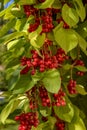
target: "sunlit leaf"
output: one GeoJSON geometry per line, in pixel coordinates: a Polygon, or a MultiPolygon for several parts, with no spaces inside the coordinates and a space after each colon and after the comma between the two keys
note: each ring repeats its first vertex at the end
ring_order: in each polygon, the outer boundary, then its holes
{"type": "Polygon", "coordinates": [[[75,11],[76,10],[70,7],[66,4],[65,3],[62,9],[62,16],[64,20],[70,27],[74,26],[79,22],[79,18],[77,12],[75,11]]]}
{"type": "Polygon", "coordinates": [[[61,82],[60,73],[59,74],[58,70],[54,69],[53,70],[49,70],[45,73],[45,77],[42,79],[44,80],[42,80],[45,87],[49,92],[53,93],[57,93],[59,90],[61,86],[61,82]]]}

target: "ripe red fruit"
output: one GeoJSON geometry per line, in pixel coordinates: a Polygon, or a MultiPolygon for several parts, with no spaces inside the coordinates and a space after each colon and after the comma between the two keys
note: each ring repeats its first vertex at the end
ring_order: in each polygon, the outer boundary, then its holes
{"type": "Polygon", "coordinates": [[[70,94],[76,94],[77,93],[76,88],[76,81],[71,79],[69,82],[67,87],[70,94]]]}

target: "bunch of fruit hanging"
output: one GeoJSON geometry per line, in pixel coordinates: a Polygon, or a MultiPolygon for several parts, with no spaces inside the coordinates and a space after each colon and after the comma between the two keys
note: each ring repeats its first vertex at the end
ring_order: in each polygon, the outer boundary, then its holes
{"type": "MultiPolygon", "coordinates": [[[[27,1],[20,0],[16,2],[16,6],[13,6],[11,12],[14,17],[16,17],[16,25],[15,30],[17,30],[12,33],[15,34],[13,39],[7,38],[8,45],[8,49],[13,53],[11,50],[14,48],[14,53],[18,53],[17,57],[19,61],[16,67],[18,73],[13,74],[15,75],[19,75],[17,82],[12,86],[10,88],[14,95],[17,94],[17,99],[18,103],[17,106],[21,106],[22,102],[23,103],[21,112],[16,115],[15,119],[19,124],[18,130],[86,130],[79,108],[72,102],[73,98],[77,98],[79,94],[83,95],[87,94],[83,85],[79,79],[85,76],[87,71],[85,63],[83,59],[83,55],[87,55],[86,47],[87,49],[87,43],[85,37],[80,33],[78,28],[82,25],[85,20],[86,22],[86,10],[85,8],[86,2],[83,3],[81,0],[25,0],[27,1]],[[17,41],[17,44],[8,43],[9,41],[14,42],[12,41],[17,41]],[[17,69],[18,66],[21,69],[17,69]],[[17,17],[17,13],[19,14],[17,17]],[[17,37],[16,32],[18,35],[17,37]]],[[[15,103],[15,99],[14,101],[13,105],[15,103]]],[[[3,111],[2,114],[3,116],[3,111]]]]}

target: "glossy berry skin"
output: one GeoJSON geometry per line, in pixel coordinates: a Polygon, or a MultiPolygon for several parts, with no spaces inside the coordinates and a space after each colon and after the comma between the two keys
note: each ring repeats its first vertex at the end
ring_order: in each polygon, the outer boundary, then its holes
{"type": "Polygon", "coordinates": [[[35,112],[30,112],[26,113],[23,113],[18,116],[15,117],[15,120],[20,122],[20,124],[18,130],[31,130],[32,126],[37,127],[39,123],[38,114],[35,112]]]}
{"type": "Polygon", "coordinates": [[[52,51],[50,50],[49,49],[50,45],[51,47],[53,43],[51,42],[53,41],[47,40],[46,40],[44,44],[44,46],[45,50],[42,49],[40,50],[41,54],[44,58],[40,57],[37,51],[33,50],[31,50],[31,55],[33,55],[29,58],[25,57],[21,58],[21,66],[25,66],[24,69],[21,70],[20,74],[25,74],[29,72],[30,70],[31,74],[31,75],[35,75],[37,71],[43,72],[49,69],[52,69],[61,67],[61,66],[64,62],[64,61],[68,59],[68,57],[65,53],[63,49],[59,48],[57,49],[56,54],[52,55],[52,51]]]}
{"type": "Polygon", "coordinates": [[[43,87],[39,87],[39,95],[41,99],[42,106],[46,107],[46,106],[50,107],[51,104],[50,99],[49,99],[47,90],[43,87]]]}
{"type": "Polygon", "coordinates": [[[56,126],[56,130],[65,130],[65,123],[62,121],[57,121],[55,125],[56,126]]]}
{"type": "Polygon", "coordinates": [[[29,17],[31,15],[37,15],[35,14],[39,11],[37,9],[32,6],[34,5],[25,5],[23,6],[24,10],[24,11],[27,17],[29,17]]]}
{"type": "MultiPolygon", "coordinates": [[[[79,60],[74,61],[75,63],[74,67],[75,66],[84,66],[85,65],[83,61],[79,59],[79,60]]],[[[79,76],[84,76],[85,72],[83,71],[78,71],[75,73],[79,76]]]]}
{"type": "Polygon", "coordinates": [[[57,94],[53,94],[54,100],[52,103],[53,106],[59,106],[57,107],[61,106],[65,106],[66,104],[66,102],[64,98],[66,94],[63,92],[62,87],[57,94]]]}
{"type": "Polygon", "coordinates": [[[69,82],[67,87],[70,94],[76,94],[77,93],[76,88],[76,81],[71,79],[69,82]]]}

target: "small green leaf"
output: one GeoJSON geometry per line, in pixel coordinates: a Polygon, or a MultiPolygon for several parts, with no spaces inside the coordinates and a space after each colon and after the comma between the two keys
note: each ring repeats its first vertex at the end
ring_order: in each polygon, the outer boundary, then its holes
{"type": "Polygon", "coordinates": [[[87,95],[87,93],[84,87],[85,86],[80,85],[76,85],[76,89],[79,94],[83,95],[87,95]]]}
{"type": "Polygon", "coordinates": [[[49,116],[49,114],[48,114],[46,109],[41,109],[43,110],[40,110],[41,115],[45,117],[49,116]]]}
{"type": "Polygon", "coordinates": [[[59,71],[55,69],[51,70],[48,70],[45,74],[43,80],[42,80],[45,87],[49,92],[53,93],[57,93],[59,90],[61,86],[61,80],[59,71]]]}
{"type": "Polygon", "coordinates": [[[5,124],[7,125],[16,124],[16,121],[15,121],[11,119],[6,119],[5,124]]]}
{"type": "Polygon", "coordinates": [[[63,67],[63,69],[68,70],[71,68],[71,65],[67,63],[67,65],[66,63],[63,67]]]}
{"type": "Polygon", "coordinates": [[[41,36],[40,34],[42,30],[42,26],[41,25],[37,28],[38,29],[33,32],[29,34],[30,44],[35,48],[39,48],[44,44],[45,38],[45,34],[44,32],[41,36]]]}
{"type": "Polygon", "coordinates": [[[38,37],[42,30],[42,26],[40,24],[39,27],[33,32],[29,33],[29,39],[31,40],[32,39],[36,39],[38,37]]]}
{"type": "Polygon", "coordinates": [[[77,28],[76,29],[76,30],[80,35],[81,36],[84,38],[86,38],[87,36],[87,20],[86,20],[83,22],[79,23],[77,28]]]}
{"type": "Polygon", "coordinates": [[[75,11],[76,10],[70,7],[66,4],[65,3],[62,9],[62,16],[64,20],[70,27],[74,26],[79,22],[79,18],[77,12],[75,11]]]}
{"type": "Polygon", "coordinates": [[[52,8],[61,9],[61,5],[62,6],[60,1],[58,0],[56,1],[54,1],[53,5],[52,3],[52,8]]]}
{"type": "Polygon", "coordinates": [[[43,35],[39,35],[36,39],[35,41],[35,39],[31,39],[30,42],[33,47],[38,48],[42,47],[43,43],[44,45],[45,38],[45,34],[41,34],[43,35]]]}
{"type": "Polygon", "coordinates": [[[31,80],[33,79],[29,76],[31,75],[25,74],[27,75],[21,75],[20,78],[14,87],[14,92],[15,94],[19,93],[23,93],[26,92],[26,91],[31,89],[37,82],[37,80],[35,81],[36,80],[31,80]]]}
{"type": "Polygon", "coordinates": [[[17,107],[19,103],[19,100],[15,100],[17,99],[15,98],[11,100],[10,101],[4,108],[1,113],[0,118],[1,122],[4,123],[5,123],[5,122],[8,117],[17,107]]]}
{"type": "Polygon", "coordinates": [[[75,35],[76,35],[78,39],[78,43],[81,49],[85,54],[86,56],[87,54],[87,49],[86,51],[87,47],[87,43],[85,39],[80,35],[76,32],[75,31],[75,35]]]}
{"type": "Polygon", "coordinates": [[[76,34],[78,38],[78,42],[80,47],[83,52],[87,55],[87,49],[86,51],[87,47],[87,43],[86,41],[82,36],[81,38],[81,34],[80,36],[77,32],[76,34]]]}
{"type": "Polygon", "coordinates": [[[44,45],[46,35],[45,34],[44,32],[43,34],[38,36],[36,42],[38,46],[38,48],[42,47],[43,43],[44,45]]]}
{"type": "Polygon", "coordinates": [[[15,40],[21,37],[26,35],[26,33],[24,32],[14,32],[14,33],[7,35],[9,36],[5,39],[4,44],[6,44],[10,42],[10,41],[15,39],[15,40]]]}
{"type": "MultiPolygon", "coordinates": [[[[76,35],[74,30],[70,29],[64,29],[61,27],[58,28],[58,27],[54,29],[54,35],[55,39],[59,46],[60,44],[61,48],[62,48],[67,52],[71,51],[71,50],[77,46],[78,42],[78,37],[76,35]]],[[[59,25],[58,24],[58,26],[59,26],[59,25]]]]}
{"type": "Polygon", "coordinates": [[[48,118],[50,129],[50,130],[54,130],[54,127],[56,122],[56,118],[51,116],[48,117],[48,118]]]}
{"type": "Polygon", "coordinates": [[[80,66],[80,65],[73,67],[80,71],[85,72],[87,72],[87,68],[85,66],[80,66]]]}
{"type": "Polygon", "coordinates": [[[78,45],[77,47],[71,50],[70,53],[71,58],[74,60],[77,58],[78,54],[78,45]]]}
{"type": "Polygon", "coordinates": [[[42,130],[46,125],[47,127],[47,123],[41,123],[36,127],[38,128],[32,127],[32,130],[42,130]]]}
{"type": "Polygon", "coordinates": [[[74,112],[74,116],[73,116],[71,124],[72,123],[73,123],[77,122],[79,117],[80,111],[78,107],[74,105],[73,106],[74,112]]]}
{"type": "Polygon", "coordinates": [[[59,107],[55,106],[54,109],[56,115],[61,119],[65,121],[70,122],[72,121],[74,115],[74,111],[73,106],[69,103],[65,106],[61,106],[59,107]]]}
{"type": "Polygon", "coordinates": [[[51,107],[45,107],[41,105],[39,107],[41,115],[45,117],[47,117],[51,115],[52,109],[51,107]]]}
{"type": "Polygon", "coordinates": [[[8,21],[7,24],[3,25],[3,26],[0,31],[0,37],[4,36],[11,28],[13,28],[16,22],[16,19],[12,19],[8,21]]]}
{"type": "Polygon", "coordinates": [[[20,70],[18,70],[16,69],[11,77],[8,81],[8,86],[9,90],[12,90],[15,86],[17,82],[19,79],[20,70]]]}
{"type": "Polygon", "coordinates": [[[5,123],[5,121],[11,112],[11,111],[13,107],[13,102],[10,102],[10,106],[9,104],[5,107],[1,113],[1,117],[0,115],[1,121],[3,123],[5,123]]]}
{"type": "Polygon", "coordinates": [[[13,4],[12,4],[7,8],[5,9],[0,12],[0,17],[1,17],[7,13],[10,12],[11,8],[15,5],[13,4]]]}
{"type": "Polygon", "coordinates": [[[54,2],[56,0],[50,0],[52,1],[48,0],[44,0],[46,1],[40,4],[35,5],[34,7],[40,9],[45,9],[51,7],[51,6],[54,2]]]}
{"type": "Polygon", "coordinates": [[[12,16],[13,15],[16,17],[21,18],[22,16],[22,19],[24,15],[25,15],[23,11],[20,10],[20,8],[14,7],[11,9],[12,16]]]}
{"type": "Polygon", "coordinates": [[[79,116],[79,120],[78,118],[77,122],[73,123],[69,123],[68,126],[68,130],[86,130],[86,129],[85,125],[83,121],[79,116]]]}
{"type": "Polygon", "coordinates": [[[74,2],[74,6],[75,4],[76,11],[81,19],[82,22],[85,18],[86,16],[86,11],[84,5],[83,7],[83,3],[82,0],[73,0],[74,2]]]}

